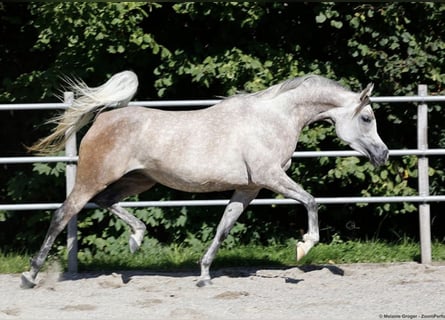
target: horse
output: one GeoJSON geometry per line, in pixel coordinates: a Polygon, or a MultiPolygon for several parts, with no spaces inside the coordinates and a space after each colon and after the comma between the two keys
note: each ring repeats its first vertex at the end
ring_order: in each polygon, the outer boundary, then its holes
{"type": "Polygon", "coordinates": [[[36,278],[56,238],[71,219],[90,201],[108,210],[129,225],[132,231],[129,241],[130,252],[135,252],[141,245],[147,226],[117,203],[124,198],[146,191],[158,183],[171,188],[187,192],[234,191],[220,221],[213,240],[200,261],[201,274],[197,282],[199,287],[211,284],[210,267],[222,242],[244,210],[263,188],[295,200],[305,206],[308,216],[308,229],[296,246],[297,260],[305,256],[319,240],[317,205],[314,198],[286,174],[301,131],[306,126],[316,121],[326,120],[334,124],[337,136],[351,147],[369,158],[375,166],[383,165],[388,159],[388,148],[378,134],[375,116],[370,105],[370,97],[373,87],[372,83],[358,94],[334,81],[318,75],[310,75],[290,79],[258,92],[238,94],[224,99],[215,105],[202,109],[177,111],[128,106],[138,87],[138,77],[133,71],[124,71],[114,75],[105,83],[97,87],[89,87],[81,80],[72,80],[70,84],[76,98],[64,113],[52,120],[56,125],[51,134],[35,143],[30,149],[41,154],[49,154],[63,149],[65,139],[87,124],[93,122],[80,143],[77,174],[74,187],[61,206],[54,214],[40,250],[32,260],[30,270],[22,274],[21,285],[24,289],[36,286],[36,278]],[[118,107],[108,111],[103,110],[110,106],[118,107]]]}

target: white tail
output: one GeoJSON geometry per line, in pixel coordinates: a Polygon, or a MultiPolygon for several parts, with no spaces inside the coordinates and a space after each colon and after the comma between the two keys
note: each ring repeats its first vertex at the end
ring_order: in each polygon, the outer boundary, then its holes
{"type": "Polygon", "coordinates": [[[127,105],[136,92],[138,85],[138,79],[136,74],[131,71],[124,71],[114,75],[104,84],[98,87],[90,88],[83,81],[67,80],[70,90],[74,92],[75,99],[70,107],[62,114],[47,122],[57,124],[50,135],[40,140],[28,149],[33,152],[41,154],[50,154],[59,151],[63,148],[66,139],[91,121],[95,112],[100,112],[105,108],[112,105],[119,107],[123,107],[127,105]]]}

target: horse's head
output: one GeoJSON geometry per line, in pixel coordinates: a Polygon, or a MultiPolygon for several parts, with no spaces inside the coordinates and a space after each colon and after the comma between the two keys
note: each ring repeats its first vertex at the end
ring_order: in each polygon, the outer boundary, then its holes
{"type": "Polygon", "coordinates": [[[344,105],[332,109],[328,111],[329,117],[334,121],[338,137],[350,145],[350,147],[363,154],[368,157],[373,164],[377,166],[384,164],[388,157],[388,148],[378,134],[375,116],[371,107],[369,98],[373,89],[373,85],[369,84],[359,95],[355,94],[346,100],[344,105]]]}

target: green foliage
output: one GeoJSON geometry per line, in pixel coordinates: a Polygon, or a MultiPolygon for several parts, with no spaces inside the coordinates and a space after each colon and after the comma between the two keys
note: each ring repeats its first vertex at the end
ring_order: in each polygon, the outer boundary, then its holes
{"type": "MultiPolygon", "coordinates": [[[[240,49],[234,48],[214,56],[207,56],[202,62],[194,63],[179,61],[174,64],[169,63],[168,68],[176,70],[178,75],[186,75],[190,76],[192,81],[201,84],[208,88],[214,80],[218,81],[227,88],[225,90],[228,95],[236,94],[240,88],[235,87],[233,83],[239,83],[244,81],[244,89],[250,92],[265,89],[267,83],[271,81],[273,77],[272,72],[268,69],[273,65],[272,61],[265,61],[264,63],[257,58],[242,52],[240,49]]],[[[159,89],[158,94],[162,97],[168,87],[173,85],[171,77],[158,79],[155,84],[159,89]]],[[[166,67],[161,65],[154,71],[156,75],[163,75],[166,71],[166,67]]],[[[174,55],[181,56],[184,52],[178,51],[174,55]]]]}
{"type": "Polygon", "coordinates": [[[26,271],[28,269],[29,265],[30,256],[24,253],[16,253],[8,252],[8,253],[0,251],[0,273],[18,273],[26,271]]]}
{"type": "Polygon", "coordinates": [[[49,164],[45,163],[35,163],[33,166],[33,171],[37,172],[40,175],[53,176],[57,177],[62,176],[64,176],[66,167],[66,163],[56,163],[55,166],[50,166],[49,164]]]}
{"type": "MultiPolygon", "coordinates": [[[[398,262],[419,261],[420,257],[420,248],[419,244],[408,239],[403,238],[396,242],[392,242],[388,243],[383,241],[343,241],[338,235],[334,235],[330,243],[319,244],[312,249],[308,255],[301,260],[302,264],[363,263],[379,263],[398,262]]],[[[442,261],[445,257],[445,248],[442,242],[433,242],[432,247],[432,251],[433,261],[442,261]]]]}
{"type": "Polygon", "coordinates": [[[305,257],[303,259],[302,263],[306,264],[321,263],[374,263],[395,262],[414,261],[418,260],[420,253],[419,245],[416,243],[407,241],[399,244],[389,244],[382,242],[368,242],[340,241],[334,238],[332,244],[322,244],[318,245],[305,257]]]}
{"type": "MultiPolygon", "coordinates": [[[[30,101],[51,99],[60,87],[60,77],[66,75],[75,76],[88,80],[88,75],[95,74],[97,79],[102,79],[126,67],[138,67],[144,56],[147,63],[150,56],[169,56],[168,50],[156,42],[153,34],[145,32],[141,25],[149,16],[149,12],[160,6],[156,4],[140,2],[85,2],[81,3],[67,2],[48,2],[46,3],[29,3],[22,13],[29,15],[28,20],[19,29],[20,34],[31,30],[31,36],[25,40],[30,49],[29,57],[38,58],[38,62],[31,71],[26,71],[14,78],[8,78],[15,75],[13,71],[6,73],[2,83],[3,88],[0,94],[0,100],[12,102],[28,100],[30,101]],[[39,90],[39,93],[22,95],[20,90],[39,90]],[[118,64],[113,62],[122,61],[118,64]]],[[[13,10],[14,4],[6,4],[6,10],[13,10]]],[[[4,57],[0,62],[6,63],[12,57],[4,57]]],[[[153,65],[145,63],[153,69],[153,65]]]]}
{"type": "MultiPolygon", "coordinates": [[[[361,196],[367,197],[374,196],[410,196],[418,194],[415,188],[410,187],[409,180],[416,177],[416,170],[406,168],[415,168],[416,157],[410,157],[404,156],[401,161],[408,166],[403,168],[397,163],[391,163],[383,168],[375,169],[368,161],[360,165],[360,159],[353,157],[340,158],[336,159],[336,167],[328,171],[328,178],[333,183],[338,180],[341,180],[342,187],[346,187],[350,185],[355,185],[364,184],[361,188],[361,196]]],[[[411,203],[403,203],[402,206],[387,203],[377,208],[377,213],[381,215],[389,212],[393,214],[412,212],[417,208],[411,203]]],[[[363,206],[362,203],[357,206],[363,206]]]]}

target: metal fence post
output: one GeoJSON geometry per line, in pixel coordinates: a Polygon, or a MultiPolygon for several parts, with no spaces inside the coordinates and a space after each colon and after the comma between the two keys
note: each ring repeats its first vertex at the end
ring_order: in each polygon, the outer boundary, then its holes
{"type": "MultiPolygon", "coordinates": [[[[427,203],[421,203],[419,206],[419,227],[420,235],[421,257],[421,264],[431,264],[432,260],[431,253],[431,233],[430,210],[430,205],[427,203]]],[[[418,150],[428,150],[428,108],[426,103],[421,103],[418,105],[417,124],[417,132],[418,150]]],[[[420,156],[418,159],[418,180],[419,196],[429,196],[429,178],[428,174],[429,164],[427,156],[420,156]]],[[[418,96],[427,96],[427,85],[418,85],[418,96]]]]}
{"type": "MultiPolygon", "coordinates": [[[[68,272],[75,273],[78,271],[78,266],[77,253],[78,249],[77,236],[77,216],[74,216],[69,222],[67,228],[67,240],[68,262],[68,272]]],[[[71,192],[74,186],[75,179],[77,168],[77,164],[72,162],[66,164],[66,195],[68,196],[71,192]]],[[[65,152],[66,156],[77,156],[77,148],[76,135],[75,133],[66,139],[65,152]]],[[[64,92],[64,102],[71,105],[74,98],[73,92],[64,92]]]]}

